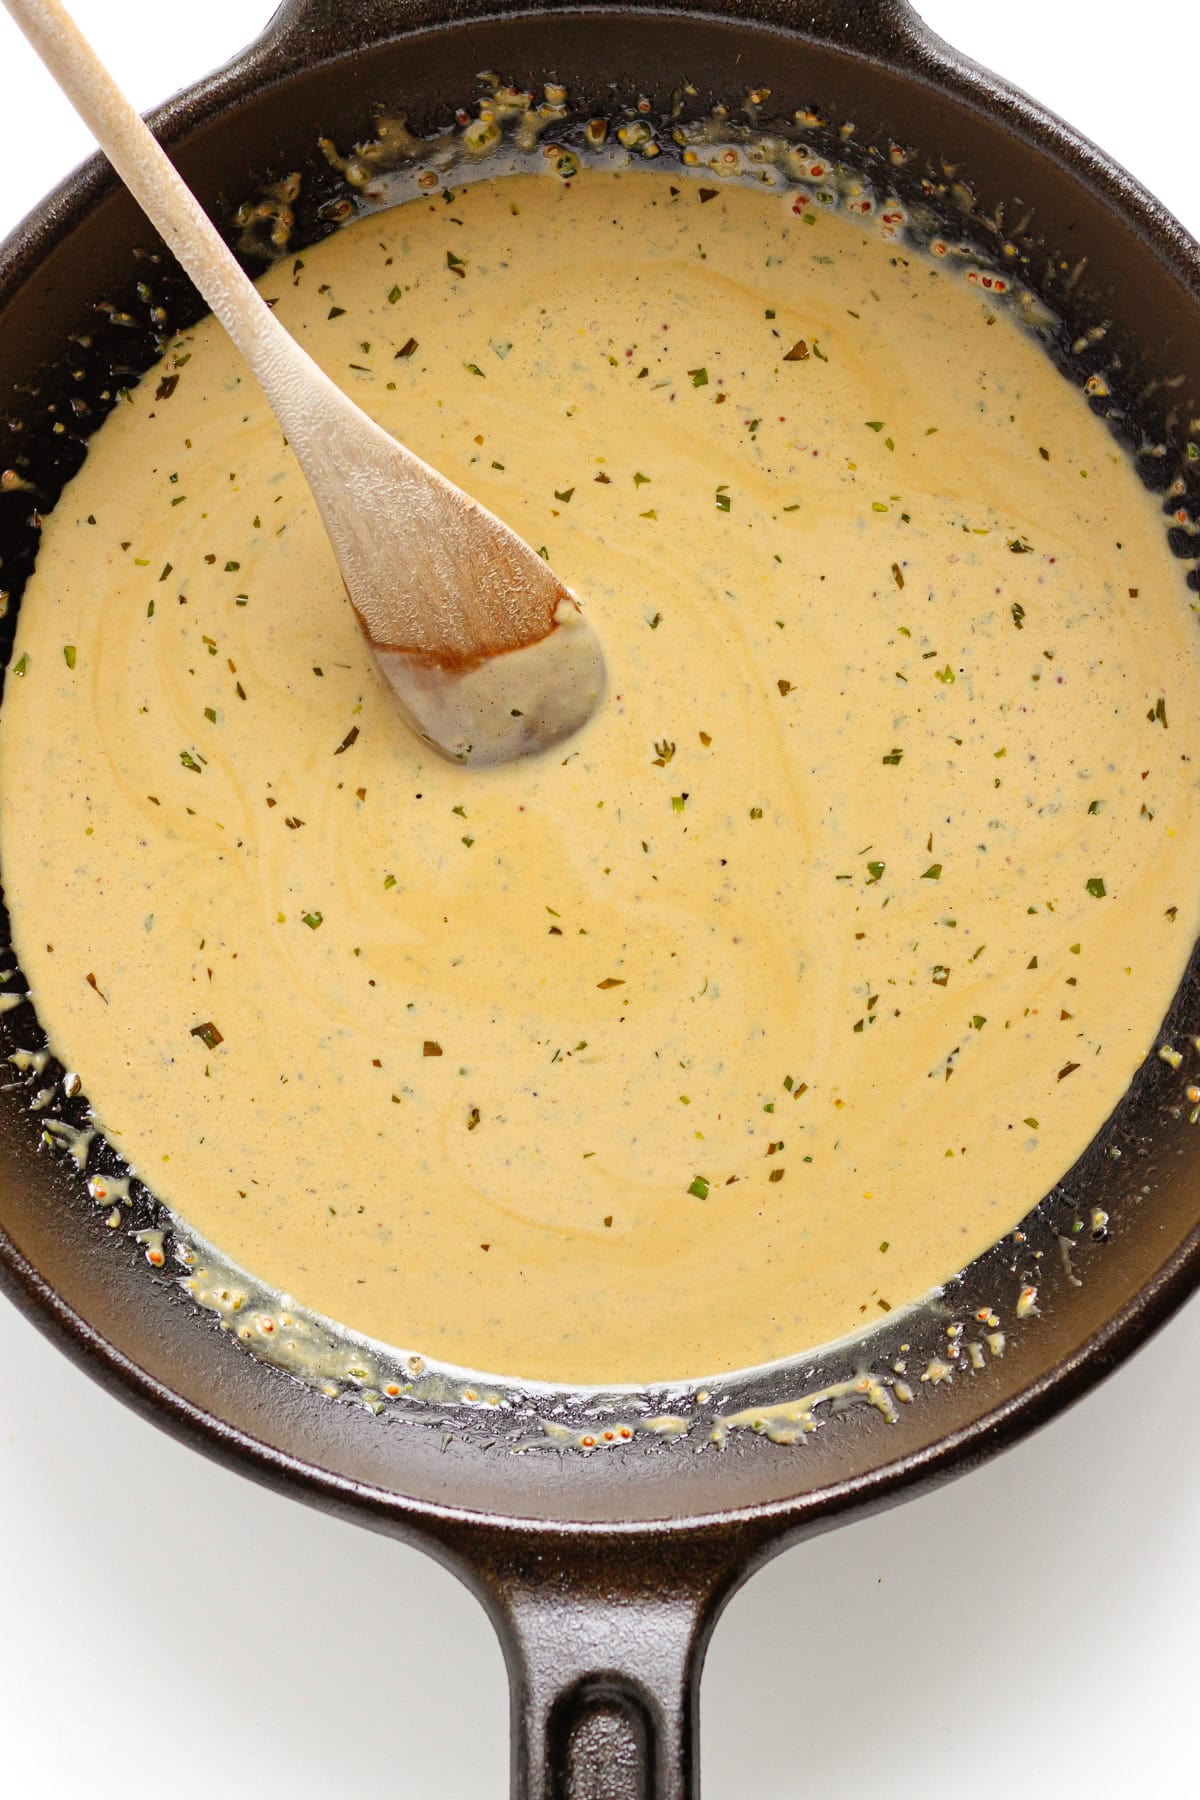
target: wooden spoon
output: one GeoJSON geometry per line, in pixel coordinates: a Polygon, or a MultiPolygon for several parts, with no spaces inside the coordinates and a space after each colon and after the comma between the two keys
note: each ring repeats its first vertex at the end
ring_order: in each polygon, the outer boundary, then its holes
{"type": "Polygon", "coordinates": [[[361,626],[412,730],[448,757],[473,764],[502,761],[550,746],[581,727],[604,695],[605,665],[599,642],[574,598],[541,558],[494,515],[388,435],[328,378],[272,314],[160,147],[58,0],[4,0],[4,4],[95,136],[116,170],[234,341],[261,385],[309,483],[361,626]]]}

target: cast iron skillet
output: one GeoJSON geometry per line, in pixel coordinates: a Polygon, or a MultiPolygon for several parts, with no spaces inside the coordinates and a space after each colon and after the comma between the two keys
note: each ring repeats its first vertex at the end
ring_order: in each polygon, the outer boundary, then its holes
{"type": "MultiPolygon", "coordinates": [[[[515,1795],[677,1799],[698,1793],[694,1720],[702,1653],[722,1603],[755,1566],[789,1542],[965,1469],[1056,1413],[1138,1345],[1194,1288],[1200,1268],[1200,1135],[1189,1123],[1200,997],[1195,953],[1161,1040],[1184,1056],[1150,1057],[1098,1141],[1014,1237],[971,1266],[937,1306],[801,1368],[715,1383],[711,1412],[783,1399],[904,1358],[915,1396],[890,1420],[872,1406],[850,1407],[794,1448],[742,1431],[717,1449],[701,1422],[679,1443],[644,1437],[590,1455],[544,1448],[517,1455],[509,1420],[468,1404],[442,1407],[437,1428],[398,1409],[385,1418],[329,1399],[248,1355],[168,1278],[152,1276],[127,1233],[107,1231],[71,1160],[41,1153],[43,1120],[25,1088],[0,1094],[0,1279],[16,1303],[96,1377],[155,1422],[228,1464],[338,1515],[420,1544],[458,1573],[482,1599],[501,1635],[512,1681],[515,1795]],[[978,1313],[994,1309],[1007,1336],[1004,1356],[967,1357],[978,1313]],[[1017,1317],[1016,1297],[1036,1285],[1038,1314],[1017,1317]]],[[[1107,392],[1093,398],[1161,498],[1182,581],[1197,589],[1196,460],[1187,453],[1187,420],[1200,414],[1200,251],[1149,196],[1071,129],[933,39],[902,0],[759,0],[730,16],[729,0],[537,10],[501,0],[287,0],[262,38],[230,66],[159,110],[153,122],[202,198],[218,213],[255,190],[255,181],[313,164],[319,133],[347,145],[368,134],[375,104],[406,112],[419,129],[446,123],[486,68],[527,87],[556,75],[586,107],[607,112],[644,94],[659,117],[686,81],[693,110],[763,84],[780,118],[807,106],[834,124],[854,122],[849,154],[883,157],[901,194],[933,196],[957,234],[1003,256],[1065,319],[1055,352],[1071,380],[1103,373],[1107,392]]],[[[131,308],[128,325],[92,309],[142,275],[157,296],[175,292],[168,271],[134,254],[157,248],[140,214],[95,159],[55,192],[0,252],[0,461],[33,477],[43,511],[82,458],[82,440],[107,403],[75,408],[71,368],[101,362],[109,375],[142,367],[153,357],[153,319],[131,308]]],[[[26,492],[0,494],[0,585],[16,600],[37,541],[26,492]]],[[[38,1040],[31,1006],[0,1018],[8,1049],[38,1040]]],[[[313,173],[308,231],[343,205],[313,173]]],[[[556,1411],[550,1395],[520,1427],[556,1411]]]]}

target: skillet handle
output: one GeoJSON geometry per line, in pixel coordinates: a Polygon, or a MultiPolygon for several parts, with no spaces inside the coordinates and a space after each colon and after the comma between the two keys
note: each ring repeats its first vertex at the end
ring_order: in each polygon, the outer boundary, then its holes
{"type": "MultiPolygon", "coordinates": [[[[359,0],[351,7],[343,0],[282,0],[253,50],[284,69],[373,46],[413,31],[446,24],[446,0],[359,0]]],[[[758,0],[753,22],[794,30],[817,42],[838,44],[886,59],[890,47],[931,38],[908,0],[758,0]]],[[[493,0],[459,0],[452,13],[456,23],[525,9],[520,3],[498,8],[493,0]]],[[[692,0],[691,12],[737,18],[739,0],[692,0]]],[[[679,0],[652,0],[646,11],[669,10],[679,0]]],[[[590,11],[596,0],[577,0],[572,10],[590,11]]]]}
{"type": "Polygon", "coordinates": [[[743,1548],[734,1538],[696,1540],[665,1532],[599,1540],[547,1534],[516,1558],[506,1550],[489,1569],[476,1562],[471,1578],[498,1628],[510,1677],[512,1731],[511,1800],[699,1800],[698,1703],[701,1666],[716,1617],[748,1565],[743,1548]]]}

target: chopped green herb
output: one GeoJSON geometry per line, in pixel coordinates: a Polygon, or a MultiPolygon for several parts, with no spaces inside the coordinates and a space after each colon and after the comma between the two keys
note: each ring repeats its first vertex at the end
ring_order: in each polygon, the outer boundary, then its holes
{"type": "Polygon", "coordinates": [[[223,1040],[223,1035],[212,1021],[208,1021],[190,1029],[189,1034],[201,1040],[207,1049],[214,1050],[223,1040]]]}
{"type": "Polygon", "coordinates": [[[65,645],[63,651],[64,659],[69,670],[74,670],[76,666],[77,654],[75,645],[65,645]]]}
{"type": "Polygon", "coordinates": [[[688,1194],[702,1200],[707,1199],[710,1185],[708,1180],[701,1175],[697,1175],[687,1189],[688,1194]]]}
{"type": "Polygon", "coordinates": [[[1106,888],[1104,880],[1098,877],[1088,878],[1086,888],[1089,894],[1096,898],[1106,897],[1106,888]]]}
{"type": "Polygon", "coordinates": [[[700,366],[700,368],[689,370],[688,373],[695,388],[699,388],[708,385],[709,379],[706,368],[700,366]]]}
{"type": "Polygon", "coordinates": [[[315,930],[319,928],[323,922],[323,914],[319,911],[310,912],[302,914],[302,920],[311,930],[315,930]]]}
{"type": "Polygon", "coordinates": [[[923,874],[922,879],[931,880],[940,880],[943,866],[939,863],[932,863],[923,874]]]}

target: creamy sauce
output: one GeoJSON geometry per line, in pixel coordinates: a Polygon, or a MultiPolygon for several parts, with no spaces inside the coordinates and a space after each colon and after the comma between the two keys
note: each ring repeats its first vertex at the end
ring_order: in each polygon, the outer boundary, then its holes
{"type": "MultiPolygon", "coordinates": [[[[651,172],[485,181],[364,220],[263,279],[282,319],[365,408],[529,539],[587,604],[610,664],[608,703],[584,734],[542,760],[471,772],[432,759],[405,729],[356,627],[306,489],[255,386],[211,320],[185,335],[106,424],[47,525],[0,711],[0,846],[19,962],[58,1056],[80,1072],[99,1124],[146,1183],[226,1257],[323,1316],[454,1364],[564,1383],[676,1380],[779,1358],[878,1321],[986,1249],[1068,1170],[1150,1051],[1199,924],[1196,629],[1155,508],[1101,426],[1015,321],[957,269],[880,242],[878,227],[806,211],[803,200],[651,172]]],[[[804,1432],[822,1392],[769,1426],[804,1432]]]]}

